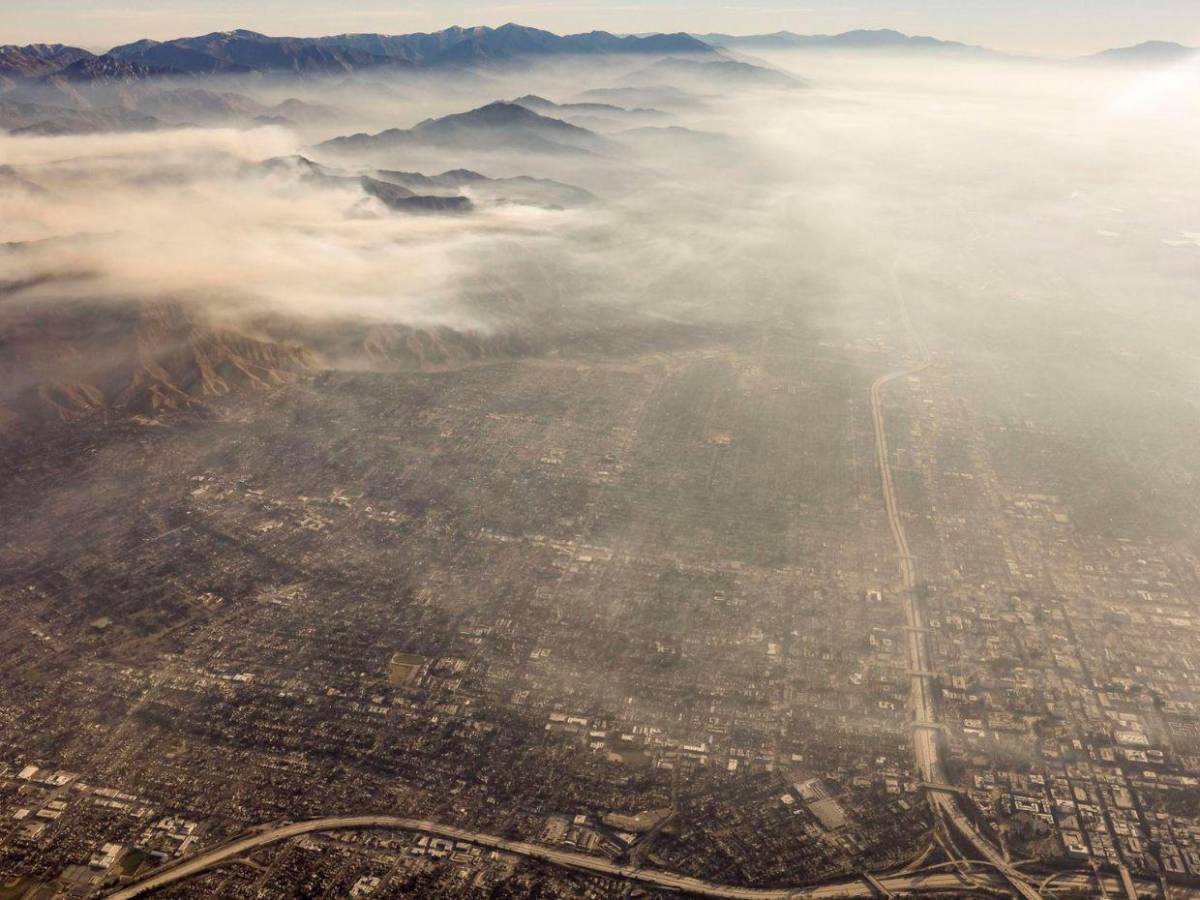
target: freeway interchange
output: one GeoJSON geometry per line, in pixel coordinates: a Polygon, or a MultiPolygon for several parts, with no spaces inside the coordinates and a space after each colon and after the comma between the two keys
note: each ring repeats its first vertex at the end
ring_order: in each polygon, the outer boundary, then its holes
{"type": "MultiPolygon", "coordinates": [[[[265,827],[166,866],[104,895],[107,900],[132,900],[242,858],[263,847],[306,834],[344,830],[382,829],[421,832],[509,853],[556,866],[700,896],[733,900],[794,900],[834,900],[877,897],[881,887],[890,894],[964,893],[980,885],[998,889],[1006,883],[1000,876],[987,872],[966,879],[960,874],[936,865],[920,871],[791,888],[748,888],[713,883],[664,870],[622,864],[599,857],[452,827],[434,822],[382,815],[365,815],[314,819],[265,827]]],[[[1079,889],[1089,886],[1091,875],[1074,872],[1057,880],[1061,886],[1079,889]]]]}

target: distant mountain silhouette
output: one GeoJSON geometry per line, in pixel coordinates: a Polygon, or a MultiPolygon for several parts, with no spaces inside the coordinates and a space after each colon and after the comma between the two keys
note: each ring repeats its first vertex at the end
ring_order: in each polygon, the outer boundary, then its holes
{"type": "Polygon", "coordinates": [[[426,120],[411,129],[391,129],[372,135],[362,133],[333,139],[320,145],[321,149],[339,152],[365,151],[410,145],[436,146],[485,151],[501,149],[557,155],[602,154],[613,149],[610,143],[595,133],[551,117],[544,116],[515,103],[495,102],[467,112],[426,120]]]}
{"type": "Polygon", "coordinates": [[[1169,65],[1191,59],[1200,60],[1200,48],[1188,47],[1174,42],[1148,41],[1133,46],[1110,49],[1086,58],[1088,62],[1129,65],[1169,65]]]}
{"type": "Polygon", "coordinates": [[[912,36],[890,29],[859,29],[832,35],[802,35],[787,31],[756,35],[733,35],[717,33],[697,35],[698,39],[711,46],[749,50],[792,49],[918,50],[929,50],[987,54],[995,52],[984,48],[953,41],[948,41],[926,36],[912,36]]]}
{"type": "Polygon", "coordinates": [[[590,103],[586,102],[561,104],[536,95],[525,95],[510,102],[542,114],[567,112],[566,111],[594,114],[618,114],[630,112],[647,112],[647,110],[629,110],[616,105],[604,103],[590,103]]]}
{"type": "Polygon", "coordinates": [[[44,195],[46,192],[44,188],[20,174],[16,169],[9,165],[0,164],[0,193],[7,191],[13,191],[33,195],[44,195]]]}
{"type": "Polygon", "coordinates": [[[78,109],[49,104],[26,102],[0,98],[0,128],[17,134],[64,135],[84,134],[107,131],[147,131],[162,127],[164,123],[152,116],[120,106],[78,109]]]}
{"type": "Polygon", "coordinates": [[[254,122],[301,123],[336,118],[338,112],[331,108],[291,99],[269,106],[258,102],[243,94],[228,91],[218,92],[199,87],[193,82],[168,90],[149,89],[138,95],[124,97],[125,102],[138,112],[155,117],[165,122],[180,124],[228,123],[233,121],[254,122]]]}
{"type": "Polygon", "coordinates": [[[656,85],[676,78],[712,87],[738,86],[743,87],[793,88],[805,86],[805,82],[783,71],[738,61],[725,60],[709,61],[668,57],[640,70],[628,74],[622,79],[624,83],[637,86],[656,85]]]}
{"type": "Polygon", "coordinates": [[[199,124],[209,121],[223,121],[238,117],[250,118],[265,114],[268,108],[243,95],[231,92],[216,92],[197,87],[186,87],[172,90],[154,92],[137,99],[134,104],[139,112],[172,122],[199,124]]]}
{"type": "Polygon", "coordinates": [[[211,91],[200,87],[183,85],[164,90],[161,82],[141,83],[137,86],[120,82],[96,92],[89,91],[86,96],[71,92],[47,93],[53,86],[69,89],[71,85],[65,83],[54,85],[38,85],[42,92],[29,99],[0,95],[0,130],[46,134],[82,134],[103,131],[143,131],[171,125],[241,124],[248,125],[272,122],[285,125],[337,119],[337,110],[291,99],[273,105],[264,105],[240,93],[211,91]]]}
{"type": "Polygon", "coordinates": [[[597,102],[615,104],[627,107],[645,107],[690,108],[704,105],[704,101],[701,97],[671,85],[657,84],[659,85],[614,87],[589,89],[578,95],[587,102],[597,102]]]}
{"type": "Polygon", "coordinates": [[[544,115],[558,118],[583,128],[604,133],[608,133],[640,125],[657,124],[668,118],[668,114],[659,110],[643,107],[627,108],[610,103],[586,102],[556,103],[536,95],[526,95],[510,101],[544,115]]]}

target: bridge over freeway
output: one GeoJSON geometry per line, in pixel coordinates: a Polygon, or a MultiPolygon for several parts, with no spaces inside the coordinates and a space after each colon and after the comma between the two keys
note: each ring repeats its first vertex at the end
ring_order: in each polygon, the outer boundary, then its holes
{"type": "Polygon", "coordinates": [[[946,792],[960,796],[966,796],[966,791],[961,787],[955,785],[923,781],[918,784],[919,789],[930,791],[937,791],[946,792]]]}

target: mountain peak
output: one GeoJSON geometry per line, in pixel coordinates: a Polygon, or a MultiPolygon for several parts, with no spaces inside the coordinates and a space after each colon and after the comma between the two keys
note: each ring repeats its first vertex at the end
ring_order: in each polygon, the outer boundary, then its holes
{"type": "Polygon", "coordinates": [[[1183,50],[1191,49],[1177,42],[1173,42],[1157,40],[1147,40],[1127,49],[1160,49],[1183,50]]]}
{"type": "Polygon", "coordinates": [[[540,120],[557,121],[548,119],[519,104],[498,100],[468,111],[435,119],[428,119],[418,125],[417,130],[424,127],[444,123],[465,124],[500,125],[540,120]]]}
{"type": "Polygon", "coordinates": [[[348,152],[415,143],[491,152],[499,148],[516,149],[525,152],[568,154],[605,152],[612,148],[608,142],[593,132],[553,117],[544,116],[526,107],[507,101],[495,101],[468,111],[425,120],[408,130],[390,129],[374,135],[358,134],[332,139],[319,146],[337,152],[348,152]]]}
{"type": "Polygon", "coordinates": [[[1132,46],[1109,49],[1086,58],[1093,61],[1104,62],[1146,64],[1178,62],[1196,56],[1200,56],[1200,48],[1189,47],[1176,42],[1157,40],[1148,40],[1132,46]]]}

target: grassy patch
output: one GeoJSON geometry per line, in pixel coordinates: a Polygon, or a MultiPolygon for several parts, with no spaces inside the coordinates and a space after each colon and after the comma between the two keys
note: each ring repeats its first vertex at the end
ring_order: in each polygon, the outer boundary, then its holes
{"type": "Polygon", "coordinates": [[[407,683],[414,678],[425,662],[425,658],[417,654],[401,652],[396,652],[392,657],[389,664],[388,680],[392,686],[399,686],[407,683]]]}
{"type": "Polygon", "coordinates": [[[121,860],[119,866],[121,874],[125,876],[131,876],[138,870],[148,857],[143,851],[134,849],[127,853],[121,860]]]}

